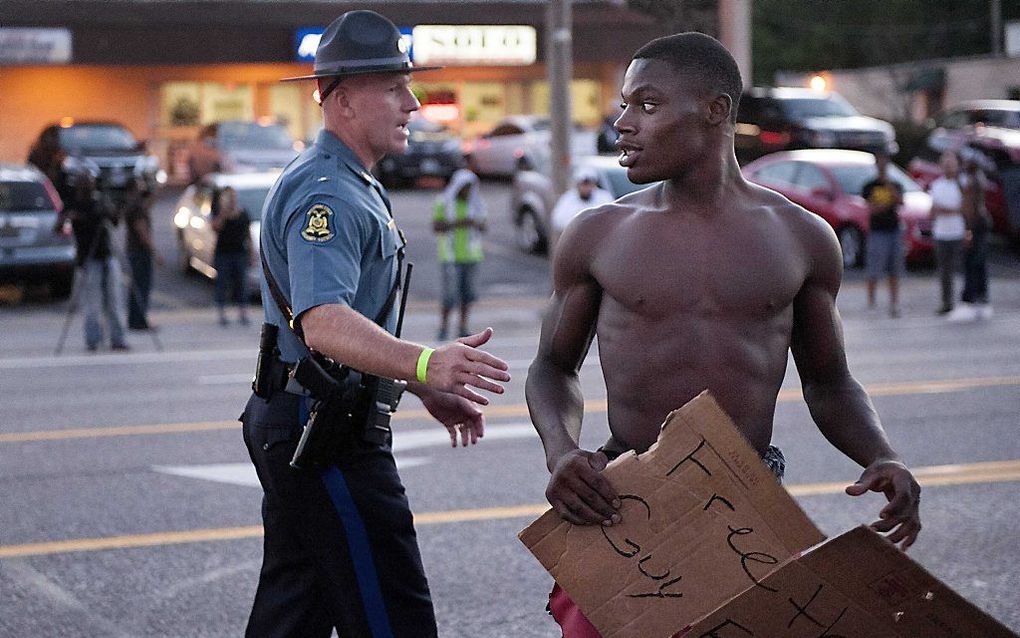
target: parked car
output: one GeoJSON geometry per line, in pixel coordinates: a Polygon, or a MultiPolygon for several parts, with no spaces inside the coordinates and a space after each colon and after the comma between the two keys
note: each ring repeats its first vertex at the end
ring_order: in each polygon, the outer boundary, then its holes
{"type": "Polygon", "coordinates": [[[387,154],[376,165],[377,177],[387,185],[399,185],[422,176],[430,176],[448,179],[456,170],[464,165],[460,139],[445,126],[416,116],[408,124],[409,135],[407,151],[401,154],[387,154]]]}
{"type": "Polygon", "coordinates": [[[965,149],[969,152],[979,154],[984,172],[989,178],[990,186],[986,193],[986,206],[993,221],[993,230],[1009,237],[1020,239],[1020,130],[988,125],[975,124],[956,128],[938,127],[931,132],[917,157],[913,158],[908,165],[909,174],[925,188],[942,173],[937,160],[944,151],[965,149]]]}
{"type": "MultiPolygon", "coordinates": [[[[835,230],[841,246],[844,266],[848,268],[863,266],[864,248],[869,228],[869,209],[861,194],[865,184],[877,175],[874,156],[866,151],[809,149],[770,154],[745,166],[742,171],[747,180],[779,192],[790,200],[825,219],[835,230]]],[[[930,215],[932,203],[930,196],[899,167],[890,163],[887,175],[904,189],[904,203],[899,212],[904,225],[904,247],[908,262],[916,263],[930,261],[933,250],[930,215]]]]}
{"type": "MultiPolygon", "coordinates": [[[[186,188],[176,203],[173,221],[177,229],[179,265],[184,272],[196,271],[210,279],[215,279],[216,273],[213,263],[216,234],[211,225],[213,206],[220,192],[228,186],[236,189],[239,206],[247,211],[251,219],[251,238],[257,254],[259,249],[259,237],[262,208],[269,191],[279,176],[279,170],[251,173],[232,174],[212,173],[186,188]]],[[[254,295],[258,295],[261,272],[260,263],[256,260],[256,264],[248,269],[248,288],[254,295]]]]}
{"type": "Polygon", "coordinates": [[[189,168],[192,182],[209,173],[236,173],[281,170],[304,149],[304,143],[294,140],[284,125],[270,121],[226,120],[205,126],[190,149],[189,168]]]}
{"type": "MultiPolygon", "coordinates": [[[[548,116],[534,115],[513,115],[500,120],[491,131],[474,140],[467,142],[464,146],[464,156],[468,167],[475,173],[485,176],[512,176],[527,157],[538,155],[549,148],[551,140],[551,123],[548,116]]],[[[574,155],[588,155],[596,153],[596,133],[576,126],[571,133],[571,148],[574,155]]]]}
{"type": "MultiPolygon", "coordinates": [[[[552,237],[550,216],[557,200],[552,184],[548,153],[537,155],[536,165],[517,171],[512,179],[510,209],[515,229],[516,244],[524,252],[535,254],[545,254],[551,246],[552,237]]],[[[584,167],[594,170],[598,176],[598,185],[616,198],[648,186],[631,183],[627,177],[627,169],[621,166],[615,156],[590,155],[575,158],[571,171],[584,167]]]]}
{"type": "Polygon", "coordinates": [[[936,119],[937,127],[947,129],[963,129],[970,126],[981,125],[1020,130],[1020,100],[973,100],[957,104],[943,111],[936,119]]]}
{"type": "Polygon", "coordinates": [[[740,100],[735,135],[735,148],[738,159],[742,164],[775,151],[809,148],[829,148],[852,149],[874,152],[883,150],[892,154],[898,151],[893,126],[885,121],[861,115],[839,94],[799,88],[754,88],[745,93],[740,100]]]}
{"type": "MultiPolygon", "coordinates": [[[[30,153],[29,160],[45,171],[54,153],[61,153],[65,170],[73,172],[84,162],[93,162],[99,168],[98,185],[117,203],[121,202],[127,187],[131,180],[137,177],[143,178],[149,191],[153,191],[166,182],[167,176],[156,156],[147,152],[146,144],[137,140],[123,125],[114,122],[92,121],[77,121],[67,118],[58,124],[49,125],[41,132],[30,153]]],[[[65,188],[65,184],[54,184],[59,189],[65,188]]]]}
{"type": "Polygon", "coordinates": [[[73,287],[76,250],[69,223],[56,228],[58,216],[63,207],[54,187],[38,168],[22,165],[0,164],[0,281],[5,283],[36,282],[48,282],[53,298],[66,298],[73,287]]]}

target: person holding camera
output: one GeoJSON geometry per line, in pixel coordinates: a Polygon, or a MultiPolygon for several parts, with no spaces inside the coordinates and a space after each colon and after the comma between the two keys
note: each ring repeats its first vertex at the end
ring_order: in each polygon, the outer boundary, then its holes
{"type": "Polygon", "coordinates": [[[142,177],[136,177],[130,182],[124,209],[126,232],[126,254],[133,284],[129,296],[127,323],[130,330],[154,330],[148,319],[149,302],[153,277],[153,262],[161,264],[163,260],[155,248],[152,232],[151,211],[153,195],[142,177]]]}
{"type": "Polygon", "coordinates": [[[246,636],[328,636],[334,628],[340,636],[385,636],[395,638],[434,638],[438,631],[409,506],[392,454],[389,419],[404,386],[419,397],[427,411],[447,428],[453,445],[475,443],[485,430],[481,407],[489,402],[478,390],[502,395],[508,364],[480,349],[492,336],[491,328],[434,349],[398,337],[407,279],[401,276],[405,242],[392,215],[386,191],[369,172],[385,154],[406,152],[409,116],[421,106],[408,87],[414,68],[394,23],[373,11],[346,12],[326,28],[315,55],[314,74],[292,80],[316,80],[324,125],[315,142],[286,168],[271,191],[263,209],[261,235],[265,321],[255,382],[242,418],[245,442],[264,491],[262,511],[265,534],[262,567],[246,636]],[[314,433],[324,430],[331,445],[316,448],[314,433]]]}
{"type": "Polygon", "coordinates": [[[104,331],[100,316],[104,317],[112,351],[130,350],[124,338],[124,326],[120,314],[124,306],[121,268],[113,253],[112,229],[118,222],[117,211],[107,195],[97,186],[98,169],[83,167],[72,171],[65,170],[64,182],[67,186],[65,208],[58,224],[62,224],[64,219],[70,219],[77,247],[77,264],[81,271],[79,298],[84,306],[84,334],[87,351],[95,352],[104,338],[104,331]]]}

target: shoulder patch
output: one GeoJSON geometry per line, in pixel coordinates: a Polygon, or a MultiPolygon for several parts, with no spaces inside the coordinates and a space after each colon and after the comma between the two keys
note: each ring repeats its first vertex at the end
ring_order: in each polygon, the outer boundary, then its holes
{"type": "Polygon", "coordinates": [[[302,238],[308,242],[317,243],[323,243],[332,239],[335,235],[335,227],[333,219],[334,211],[325,204],[317,203],[311,206],[305,213],[306,220],[305,225],[301,233],[302,238]]]}

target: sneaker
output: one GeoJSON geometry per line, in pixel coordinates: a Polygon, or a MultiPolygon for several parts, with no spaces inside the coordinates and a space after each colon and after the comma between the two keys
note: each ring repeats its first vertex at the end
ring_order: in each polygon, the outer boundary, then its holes
{"type": "Polygon", "coordinates": [[[964,303],[950,311],[947,316],[947,320],[951,322],[963,322],[972,321],[978,318],[977,310],[972,304],[964,303]]]}
{"type": "Polygon", "coordinates": [[[977,318],[980,319],[988,319],[992,318],[993,314],[993,310],[990,304],[986,303],[976,304],[977,318]]]}
{"type": "Polygon", "coordinates": [[[92,343],[93,344],[88,344],[87,343],[86,348],[88,352],[96,352],[98,348],[98,344],[92,343]]]}
{"type": "Polygon", "coordinates": [[[128,351],[131,349],[129,345],[125,343],[116,343],[111,345],[111,350],[116,351],[128,351]]]}
{"type": "Polygon", "coordinates": [[[953,306],[944,306],[937,310],[935,314],[939,316],[943,316],[947,315],[953,311],[953,306]]]}

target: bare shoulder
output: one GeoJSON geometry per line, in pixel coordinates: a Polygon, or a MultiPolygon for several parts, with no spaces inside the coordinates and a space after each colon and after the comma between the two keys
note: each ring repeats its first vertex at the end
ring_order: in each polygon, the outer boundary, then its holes
{"type": "Polygon", "coordinates": [[[650,189],[646,189],[627,195],[614,201],[588,208],[572,219],[565,229],[556,245],[553,265],[554,281],[564,276],[571,280],[588,276],[588,269],[593,259],[598,256],[607,238],[629,218],[650,206],[654,198],[647,193],[650,189]]]}
{"type": "Polygon", "coordinates": [[[842,257],[837,237],[830,225],[821,217],[792,202],[781,194],[769,189],[750,183],[752,206],[768,214],[785,228],[788,233],[793,237],[805,256],[810,260],[812,275],[838,287],[842,274],[842,257]]]}

